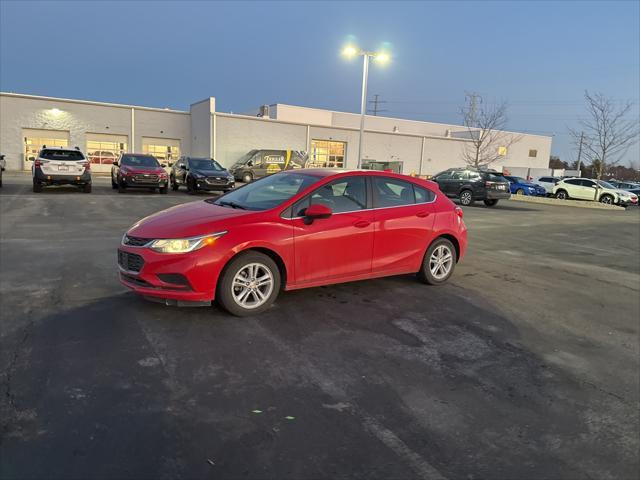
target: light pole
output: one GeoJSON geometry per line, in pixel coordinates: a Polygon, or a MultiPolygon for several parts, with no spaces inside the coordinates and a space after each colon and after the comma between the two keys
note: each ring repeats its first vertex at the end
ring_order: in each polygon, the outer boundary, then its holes
{"type": "Polygon", "coordinates": [[[363,70],[362,85],[361,108],[360,128],[358,149],[357,162],[357,168],[361,168],[362,150],[364,129],[367,101],[367,86],[369,63],[369,59],[373,58],[380,63],[386,63],[389,59],[389,55],[384,52],[376,52],[361,50],[353,46],[348,46],[344,48],[342,53],[347,57],[353,57],[357,55],[363,56],[363,70]]]}

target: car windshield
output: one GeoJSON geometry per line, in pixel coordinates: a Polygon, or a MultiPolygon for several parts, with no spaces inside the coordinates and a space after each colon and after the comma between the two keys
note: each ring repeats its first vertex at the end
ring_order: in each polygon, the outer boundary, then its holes
{"type": "Polygon", "coordinates": [[[242,165],[244,165],[251,158],[254,156],[257,151],[258,150],[252,150],[248,152],[248,153],[244,155],[231,166],[234,167],[242,165]]]}
{"type": "Polygon", "coordinates": [[[160,165],[156,158],[152,156],[148,155],[145,156],[141,155],[136,155],[134,156],[130,155],[126,155],[122,157],[121,164],[123,165],[137,167],[159,167],[160,165]]]}
{"type": "Polygon", "coordinates": [[[214,200],[206,200],[207,202],[226,207],[259,211],[271,209],[279,205],[288,200],[311,185],[320,180],[320,177],[305,174],[295,173],[280,173],[265,177],[259,180],[232,191],[214,200]]]}
{"type": "Polygon", "coordinates": [[[607,182],[601,180],[597,180],[598,184],[603,187],[605,188],[612,189],[616,189],[616,187],[607,182]]]}
{"type": "Polygon", "coordinates": [[[197,170],[199,169],[203,170],[207,170],[224,171],[224,168],[218,163],[214,160],[205,158],[189,158],[188,162],[190,167],[197,170]]]}
{"type": "Polygon", "coordinates": [[[84,160],[84,157],[80,151],[74,150],[44,150],[39,154],[42,159],[52,160],[73,161],[84,160]]]}

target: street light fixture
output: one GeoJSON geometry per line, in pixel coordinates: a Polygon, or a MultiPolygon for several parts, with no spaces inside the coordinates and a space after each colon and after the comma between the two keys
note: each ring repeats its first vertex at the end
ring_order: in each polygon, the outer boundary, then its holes
{"type": "Polygon", "coordinates": [[[352,45],[348,45],[343,49],[342,54],[350,59],[356,55],[363,56],[363,75],[362,86],[361,109],[360,129],[357,162],[357,168],[361,167],[362,148],[367,98],[367,83],[368,77],[369,59],[373,58],[377,63],[382,64],[387,63],[390,59],[390,55],[384,51],[376,52],[362,50],[352,45]]]}

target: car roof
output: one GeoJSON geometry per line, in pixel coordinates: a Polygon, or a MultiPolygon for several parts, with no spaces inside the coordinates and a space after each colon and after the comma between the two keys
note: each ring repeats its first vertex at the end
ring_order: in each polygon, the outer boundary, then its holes
{"type": "Polygon", "coordinates": [[[71,151],[79,151],[79,148],[75,147],[71,147],[53,146],[44,146],[40,149],[42,150],[46,149],[47,150],[52,150],[71,151]]]}

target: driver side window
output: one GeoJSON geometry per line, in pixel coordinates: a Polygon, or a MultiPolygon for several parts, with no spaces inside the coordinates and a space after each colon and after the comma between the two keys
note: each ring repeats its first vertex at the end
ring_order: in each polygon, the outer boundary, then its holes
{"type": "Polygon", "coordinates": [[[329,183],[318,188],[308,196],[296,203],[293,207],[292,213],[293,217],[297,217],[304,216],[305,209],[314,204],[321,204],[328,207],[335,213],[341,213],[365,209],[367,204],[366,185],[366,181],[364,176],[352,176],[354,177],[343,178],[329,183]]]}

